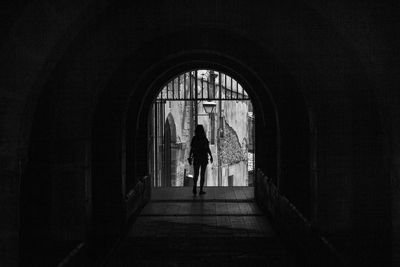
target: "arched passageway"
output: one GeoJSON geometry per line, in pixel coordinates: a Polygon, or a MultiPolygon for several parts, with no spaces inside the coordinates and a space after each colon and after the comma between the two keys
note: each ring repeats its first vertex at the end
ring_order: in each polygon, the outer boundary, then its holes
{"type": "MultiPolygon", "coordinates": [[[[168,79],[161,91],[156,92],[156,99],[150,109],[147,105],[143,105],[143,111],[148,117],[148,164],[148,173],[151,185],[151,198],[130,227],[125,238],[106,261],[108,266],[133,265],[177,265],[181,266],[228,265],[232,266],[253,265],[266,265],[295,266],[295,257],[285,249],[262,210],[258,208],[255,199],[254,187],[248,187],[247,167],[242,170],[240,164],[225,167],[221,163],[219,152],[228,153],[227,157],[235,157],[236,149],[243,153],[241,146],[254,134],[248,131],[257,125],[248,125],[249,113],[253,110],[248,93],[235,79],[221,72],[214,70],[195,69],[160,79],[168,79]],[[207,170],[205,196],[192,193],[191,185],[185,188],[184,177],[182,183],[171,179],[171,168],[176,166],[172,161],[171,145],[179,139],[181,147],[187,147],[179,152],[185,175],[191,167],[183,165],[188,159],[192,132],[196,125],[204,125],[211,150],[216,162],[215,166],[208,165],[207,170]],[[219,109],[217,125],[213,125],[212,108],[219,109]],[[230,149],[224,152],[223,140],[230,149]],[[228,117],[222,117],[221,109],[228,117]],[[206,77],[198,79],[200,74],[206,77]],[[219,177],[220,173],[227,176],[219,177]],[[242,178],[242,183],[236,183],[242,178]],[[203,112],[207,117],[202,117],[203,112]],[[239,170],[235,172],[234,167],[239,170]]],[[[250,123],[259,115],[251,112],[250,123]]],[[[277,142],[277,131],[274,139],[271,143],[277,142]]],[[[262,106],[257,109],[263,111],[262,106]]],[[[261,118],[266,116],[260,113],[261,118]]],[[[174,174],[183,173],[178,171],[174,174]]]]}
{"type": "MultiPolygon", "coordinates": [[[[257,143],[255,150],[257,162],[261,162],[263,170],[268,173],[275,183],[279,183],[280,190],[285,191],[303,212],[309,216],[311,208],[310,197],[311,191],[309,169],[310,165],[308,132],[309,127],[307,110],[304,103],[294,90],[288,90],[285,100],[288,110],[283,107],[280,114],[277,109],[277,103],[272,99],[271,94],[265,83],[247,68],[222,56],[206,52],[184,54],[171,58],[171,62],[164,62],[159,66],[153,66],[152,73],[147,73],[137,84],[149,89],[148,91],[134,90],[131,96],[130,105],[127,115],[127,155],[137,159],[139,154],[143,157],[143,153],[150,154],[150,146],[144,147],[146,138],[151,135],[148,125],[148,118],[152,116],[149,107],[153,100],[157,95],[164,84],[173,77],[191,68],[215,68],[228,73],[243,84],[244,88],[249,88],[248,94],[254,99],[254,112],[259,120],[256,124],[255,129],[256,136],[262,136],[257,143]],[[278,125],[278,117],[280,122],[287,120],[287,124],[278,125]],[[285,135],[280,132],[284,129],[285,135]]],[[[148,206],[147,210],[157,209],[166,211],[171,209],[176,212],[177,205],[161,198],[148,206]],[[161,202],[161,207],[156,203],[161,202]]],[[[148,174],[149,162],[139,162],[135,160],[131,170],[135,172],[136,177],[148,174]]],[[[175,216],[174,212],[160,214],[156,212],[147,214],[145,209],[144,216],[154,217],[169,215],[175,216]]],[[[142,225],[152,225],[158,229],[169,223],[158,218],[162,221],[161,225],[149,223],[145,220],[142,225]]],[[[244,201],[246,206],[248,200],[239,199],[233,199],[233,203],[244,201]]],[[[139,224],[131,228],[141,232],[139,224]]],[[[188,199],[183,198],[178,200],[181,205],[188,199]]],[[[208,200],[210,205],[216,200],[212,197],[208,200]]],[[[210,196],[218,197],[217,193],[210,192],[210,196]]],[[[193,208],[200,203],[191,201],[193,208]]],[[[172,195],[186,195],[182,192],[177,192],[172,195]]],[[[256,214],[248,213],[249,216],[260,216],[256,214]]],[[[180,215],[188,217],[192,213],[180,215]]],[[[235,216],[247,216],[239,213],[235,216]]],[[[290,83],[290,78],[285,81],[290,83]]],[[[255,196],[251,195],[250,200],[255,196]]],[[[182,205],[181,209],[186,209],[182,205]]],[[[129,245],[125,249],[129,249],[129,245]]]]}
{"type": "MultiPolygon", "coordinates": [[[[352,252],[351,245],[358,248],[356,255],[369,255],[377,262],[386,252],[382,249],[374,250],[373,244],[386,244],[389,218],[387,199],[388,182],[381,166],[383,158],[382,153],[379,114],[374,97],[364,79],[365,75],[359,66],[336,32],[323,24],[330,32],[322,34],[329,46],[319,43],[321,31],[309,32],[288,19],[274,18],[295,27],[294,36],[303,36],[306,44],[294,47],[282,45],[298,42],[287,42],[286,37],[267,29],[253,31],[252,27],[242,31],[254,36],[250,38],[215,25],[210,27],[203,23],[185,28],[173,27],[159,35],[143,38],[136,43],[131,36],[148,36],[144,32],[135,33],[135,28],[115,27],[123,19],[109,23],[116,9],[110,8],[99,20],[76,36],[73,42],[54,63],[54,67],[38,87],[42,89],[32,124],[26,168],[21,176],[21,229],[20,242],[22,263],[39,262],[60,243],[61,255],[71,247],[88,244],[94,247],[108,246],[123,233],[130,218],[134,218],[151,196],[151,183],[148,178],[149,162],[148,121],[152,102],[165,82],[182,72],[196,68],[217,69],[237,79],[247,90],[253,102],[256,116],[256,164],[262,171],[261,178],[269,187],[260,191],[261,201],[268,201],[275,217],[294,219],[291,223],[312,236],[320,228],[345,251],[352,252]],[[112,47],[93,45],[107,43],[113,39],[112,47]],[[330,53],[333,47],[335,57],[320,57],[330,53]],[[297,51],[297,47],[312,52],[308,54],[297,51]],[[361,244],[365,244],[369,253],[364,254],[361,244]],[[294,216],[287,207],[296,207],[294,216]],[[376,212],[382,220],[372,220],[376,212]],[[274,43],[272,36],[283,43],[274,43]],[[375,177],[385,177],[378,181],[375,177]]],[[[311,12],[306,14],[312,25],[319,25],[319,17],[311,12]]]]}
{"type": "MultiPolygon", "coordinates": [[[[128,155],[134,157],[135,153],[150,152],[148,147],[144,148],[142,141],[145,136],[149,136],[148,119],[151,115],[147,109],[152,103],[152,99],[156,98],[159,90],[167,81],[176,75],[183,72],[189,68],[212,68],[220,70],[234,77],[246,88],[249,88],[248,94],[254,102],[254,114],[257,114],[257,123],[255,129],[255,137],[262,136],[257,142],[256,153],[256,164],[260,161],[263,170],[296,205],[309,218],[311,210],[312,179],[310,172],[311,165],[315,167],[315,159],[312,159],[309,152],[310,146],[309,132],[310,128],[308,110],[301,94],[296,88],[294,81],[289,77],[278,77],[284,79],[285,83],[274,84],[277,77],[271,77],[270,83],[275,87],[272,93],[267,84],[251,70],[237,62],[218,54],[206,52],[196,52],[172,57],[168,62],[163,62],[158,65],[154,66],[154,75],[150,77],[146,75],[138,84],[147,87],[150,91],[133,90],[130,105],[127,115],[127,136],[133,136],[127,139],[128,146],[135,149],[131,151],[127,150],[128,155]],[[276,99],[272,97],[276,94],[276,99]]],[[[148,174],[148,162],[126,166],[136,173],[135,177],[143,176],[148,174]]],[[[281,75],[286,72],[280,70],[281,75]]],[[[161,40],[156,42],[165,42],[161,40]]]]}
{"type": "MultiPolygon", "coordinates": [[[[202,44],[192,41],[190,33],[171,36],[163,40],[156,40],[134,54],[116,70],[117,75],[109,81],[107,87],[98,96],[96,107],[89,115],[93,114],[93,122],[90,133],[87,139],[71,140],[70,136],[62,137],[63,125],[70,125],[70,120],[61,124],[56,121],[64,111],[59,104],[70,99],[57,98],[58,93],[53,86],[59,82],[56,77],[48,83],[36,113],[31,142],[30,156],[32,160],[23,182],[24,198],[21,205],[29,205],[30,212],[23,210],[24,222],[21,240],[23,244],[36,244],[41,247],[45,242],[38,236],[50,236],[47,247],[52,247],[55,243],[76,245],[83,242],[92,244],[103,243],[121,234],[121,224],[126,221],[150,199],[151,189],[147,177],[149,163],[148,158],[149,150],[147,141],[149,136],[148,121],[151,103],[164,83],[179,73],[191,68],[212,68],[220,70],[235,78],[247,91],[253,102],[254,113],[258,115],[255,130],[256,141],[256,163],[308,217],[310,210],[310,192],[308,122],[307,111],[294,82],[283,70],[278,72],[280,76],[276,76],[279,64],[273,66],[268,80],[268,72],[263,72],[267,77],[261,77],[253,69],[250,62],[264,53],[254,51],[254,58],[247,56],[248,65],[226,55],[240,48],[232,46],[226,51],[219,53],[197,50],[183,54],[177,53],[179,46],[170,51],[157,50],[158,44],[181,38],[186,38],[178,43],[197,46],[202,44]],[[78,178],[84,176],[88,177],[79,188],[86,188],[82,191],[63,189],[58,192],[54,182],[55,173],[49,171],[61,168],[66,158],[54,159],[54,155],[66,155],[72,142],[82,142],[86,152],[82,151],[85,156],[89,155],[83,169],[75,170],[78,178]],[[167,61],[155,61],[145,68],[132,62],[145,62],[143,56],[151,52],[156,56],[170,55],[167,61]],[[61,219],[69,213],[66,211],[79,212],[79,223],[61,219]],[[52,229],[63,229],[71,234],[54,236],[46,225],[52,225],[52,229]],[[68,198],[60,194],[80,194],[74,197],[74,206],[68,202],[68,198]],[[41,141],[47,131],[46,142],[41,141]],[[40,175],[34,171],[40,167],[40,175]],[[59,221],[60,225],[54,224],[54,220],[59,221]],[[47,179],[44,173],[50,174],[47,179]],[[42,203],[53,203],[46,206],[42,203]],[[35,221],[38,225],[31,225],[35,221]],[[51,205],[52,211],[48,210],[51,205]]],[[[202,33],[219,45],[220,32],[207,30],[202,33]]],[[[30,253],[22,251],[22,256],[27,262],[32,260],[30,253]]],[[[244,40],[232,39],[230,44],[246,44],[244,40]]],[[[42,254],[33,251],[39,261],[42,254]]],[[[227,49],[225,46],[216,49],[227,49]]],[[[252,43],[247,46],[254,48],[252,43]]]]}

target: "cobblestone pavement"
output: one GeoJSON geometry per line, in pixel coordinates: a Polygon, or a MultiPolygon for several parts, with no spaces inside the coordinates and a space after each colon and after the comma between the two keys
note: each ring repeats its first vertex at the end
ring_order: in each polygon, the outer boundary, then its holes
{"type": "Polygon", "coordinates": [[[200,196],[193,196],[190,188],[166,188],[152,190],[152,200],[144,209],[131,228],[127,237],[116,251],[108,263],[108,266],[292,266],[287,258],[283,247],[267,219],[253,201],[253,188],[249,187],[206,187],[207,194],[200,196]]]}

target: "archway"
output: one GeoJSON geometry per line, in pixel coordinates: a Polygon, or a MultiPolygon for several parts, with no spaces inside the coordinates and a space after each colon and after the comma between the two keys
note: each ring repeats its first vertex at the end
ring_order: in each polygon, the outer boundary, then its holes
{"type": "Polygon", "coordinates": [[[174,119],[171,113],[169,113],[164,125],[164,140],[163,145],[164,149],[163,154],[163,164],[162,172],[164,177],[163,177],[161,185],[167,187],[174,186],[176,182],[177,159],[176,134],[176,128],[174,119]]]}
{"type": "MultiPolygon", "coordinates": [[[[308,120],[304,103],[295,83],[286,70],[282,69],[274,59],[257,49],[257,45],[228,34],[224,35],[232,46],[224,47],[220,38],[221,32],[205,29],[195,33],[175,34],[150,43],[127,58],[103,90],[95,97],[96,106],[90,118],[91,123],[83,126],[89,128],[86,139],[66,140],[62,138],[64,127],[58,119],[66,114],[68,105],[57,105],[58,91],[54,90],[59,83],[57,74],[49,84],[39,104],[32,135],[30,160],[32,164],[22,182],[22,206],[28,203],[34,204],[42,221],[37,222],[41,227],[33,239],[47,234],[48,217],[57,214],[49,210],[49,198],[57,192],[48,188],[51,180],[47,175],[54,167],[62,169],[63,165],[56,165],[57,161],[66,162],[67,158],[53,158],[54,153],[46,153],[57,151],[58,155],[67,155],[73,150],[71,144],[75,144],[77,148],[87,150],[82,154],[89,157],[85,161],[89,162],[76,177],[80,190],[59,190],[64,194],[72,192],[80,195],[75,199],[79,206],[71,208],[74,212],[79,211],[82,228],[89,230],[79,234],[79,241],[91,239],[112,238],[120,234],[122,225],[146,200],[151,190],[150,185],[143,177],[148,176],[149,162],[147,156],[149,151],[148,142],[149,135],[148,122],[151,104],[166,81],[189,69],[201,68],[206,69],[217,69],[236,79],[245,88],[253,101],[254,112],[257,116],[255,132],[258,141],[255,149],[257,165],[274,180],[296,205],[307,214],[309,189],[308,120]],[[158,49],[160,43],[166,44],[170,42],[190,46],[194,49],[187,50],[177,46],[171,46],[166,50],[158,49]],[[215,51],[201,48],[204,44],[194,41],[200,38],[208,40],[216,45],[215,51]],[[233,57],[244,49],[251,52],[244,58],[233,57]],[[270,62],[269,66],[261,66],[256,62],[270,62]],[[150,54],[155,57],[150,60],[145,56],[150,54]],[[87,174],[88,179],[77,179],[87,174]],[[296,154],[291,151],[292,147],[296,147],[296,154]],[[264,67],[264,73],[258,70],[264,67]],[[143,61],[147,64],[136,64],[143,61]],[[261,55],[266,60],[260,60],[261,55]],[[44,189],[45,194],[39,194],[44,189]]],[[[22,209],[26,225],[35,220],[35,216],[29,217],[29,213],[22,209]]],[[[35,232],[35,227],[27,227],[27,232],[35,232]]],[[[73,125],[74,120],[65,122],[65,126],[73,125]]],[[[22,243],[29,244],[26,240],[24,234],[22,243]]],[[[66,202],[70,199],[66,197],[62,199],[66,202]]]]}
{"type": "MultiPolygon", "coordinates": [[[[128,157],[136,158],[140,150],[149,153],[149,147],[144,145],[143,141],[145,137],[150,135],[147,123],[143,124],[152,115],[148,108],[166,82],[179,74],[184,72],[188,69],[217,69],[234,77],[248,90],[249,95],[254,101],[254,114],[258,114],[255,135],[264,137],[258,140],[255,150],[257,155],[256,164],[261,167],[263,171],[277,183],[279,182],[280,189],[305,215],[309,217],[310,203],[310,189],[309,127],[307,110],[300,92],[295,89],[296,84],[283,68],[278,71],[281,76],[260,77],[250,68],[242,63],[218,53],[207,51],[191,51],[168,56],[168,60],[162,61],[152,66],[151,71],[142,76],[140,80],[135,81],[135,86],[148,90],[134,90],[131,97],[130,107],[127,116],[127,136],[132,136],[127,139],[128,147],[132,148],[131,153],[127,149],[128,157]],[[269,78],[273,91],[265,82],[269,78]]],[[[148,163],[144,163],[132,164],[131,171],[138,177],[147,175],[148,163]]],[[[272,72],[276,74],[279,64],[275,62],[272,72]]],[[[267,61],[274,62],[270,57],[267,61]]],[[[135,68],[131,64],[128,68],[135,68]]],[[[162,43],[166,40],[157,40],[162,43]]]]}
{"type": "Polygon", "coordinates": [[[151,140],[148,147],[152,147],[149,156],[150,166],[149,173],[154,187],[174,186],[179,187],[193,185],[193,169],[188,162],[190,147],[196,125],[202,125],[205,129],[214,162],[209,162],[206,172],[205,186],[249,186],[249,167],[254,168],[254,153],[248,149],[246,139],[254,139],[254,119],[253,106],[248,94],[241,84],[230,76],[216,70],[197,69],[181,73],[168,81],[159,93],[152,106],[151,117],[149,123],[151,140]],[[165,121],[164,125],[159,124],[165,121]]]}
{"type": "Polygon", "coordinates": [[[163,165],[163,169],[162,167],[163,172],[163,176],[164,176],[162,180],[163,181],[162,185],[167,186],[171,186],[172,178],[172,164],[171,137],[171,129],[168,119],[165,123],[164,130],[164,138],[163,165]]]}

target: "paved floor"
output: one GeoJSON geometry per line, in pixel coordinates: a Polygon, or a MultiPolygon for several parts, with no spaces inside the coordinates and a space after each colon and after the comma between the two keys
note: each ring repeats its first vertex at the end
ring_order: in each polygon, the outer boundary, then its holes
{"type": "Polygon", "coordinates": [[[143,210],[131,228],[128,235],[109,261],[109,266],[291,266],[288,261],[283,246],[279,241],[269,222],[253,201],[253,187],[212,187],[206,188],[206,194],[193,196],[190,187],[184,188],[161,188],[152,190],[152,200],[143,210]]]}
{"type": "Polygon", "coordinates": [[[249,202],[253,201],[254,197],[254,187],[207,187],[206,189],[207,193],[204,195],[192,195],[192,187],[171,187],[169,188],[153,188],[151,198],[152,202],[173,201],[198,201],[229,202],[249,202]]]}

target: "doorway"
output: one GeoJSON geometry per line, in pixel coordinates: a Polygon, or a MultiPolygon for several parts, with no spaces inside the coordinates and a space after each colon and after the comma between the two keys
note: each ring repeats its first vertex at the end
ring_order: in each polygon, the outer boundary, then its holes
{"type": "Polygon", "coordinates": [[[254,150],[255,121],[252,104],[249,96],[239,82],[224,73],[210,69],[196,69],[179,74],[167,82],[161,89],[152,105],[150,120],[150,129],[151,133],[150,144],[150,173],[153,187],[180,187],[193,185],[193,168],[188,162],[190,150],[190,144],[196,125],[201,124],[205,129],[214,161],[208,165],[205,180],[205,186],[252,186],[254,182],[255,159],[254,150]]]}

